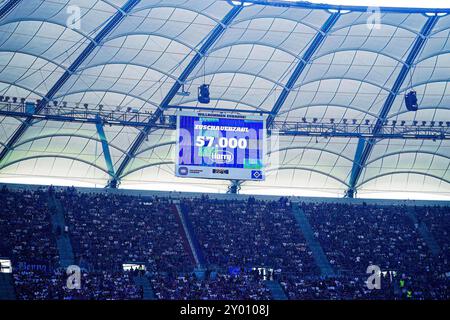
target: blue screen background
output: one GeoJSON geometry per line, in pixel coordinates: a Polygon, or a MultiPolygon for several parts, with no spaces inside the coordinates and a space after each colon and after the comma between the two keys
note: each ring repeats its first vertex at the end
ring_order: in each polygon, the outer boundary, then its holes
{"type": "MultiPolygon", "coordinates": [[[[189,146],[183,145],[182,136],[179,137],[180,148],[179,153],[178,164],[183,165],[204,166],[213,167],[234,168],[257,169],[261,169],[263,164],[263,144],[264,122],[261,120],[250,120],[222,118],[204,118],[196,116],[180,116],[179,128],[189,131],[191,144],[189,146]],[[208,163],[204,157],[200,163],[196,163],[194,156],[201,156],[202,152],[207,152],[207,147],[197,147],[195,143],[198,135],[204,136],[203,130],[194,129],[196,124],[219,126],[242,127],[246,127],[252,129],[256,132],[256,141],[249,141],[245,153],[241,151],[238,152],[238,148],[218,148],[218,150],[230,152],[234,155],[234,161],[231,163],[208,163]],[[189,151],[190,155],[190,160],[183,154],[184,150],[189,151]],[[249,157],[252,153],[252,158],[249,157]]],[[[233,132],[231,137],[229,131],[227,137],[244,138],[248,138],[248,134],[243,132],[233,132]]],[[[225,136],[226,131],[219,131],[221,136],[225,136]]],[[[208,136],[211,136],[211,131],[208,131],[208,136]]]]}

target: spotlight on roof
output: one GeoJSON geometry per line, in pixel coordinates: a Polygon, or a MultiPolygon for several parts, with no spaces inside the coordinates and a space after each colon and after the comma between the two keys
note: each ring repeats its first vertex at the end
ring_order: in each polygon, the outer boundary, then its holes
{"type": "Polygon", "coordinates": [[[431,121],[430,124],[431,127],[434,127],[435,125],[435,121],[431,121]]]}
{"type": "Polygon", "coordinates": [[[401,126],[404,126],[406,123],[406,121],[404,120],[401,121],[401,126]]]}
{"type": "Polygon", "coordinates": [[[0,95],[0,102],[3,102],[4,98],[3,94],[1,97],[0,95]]]}
{"type": "Polygon", "coordinates": [[[397,122],[396,120],[393,120],[392,123],[393,126],[396,126],[397,122]]]}
{"type": "Polygon", "coordinates": [[[417,95],[416,91],[410,90],[405,96],[405,104],[408,111],[412,111],[414,112],[418,110],[418,104],[417,95]]]}
{"type": "Polygon", "coordinates": [[[57,107],[58,103],[58,101],[53,101],[54,108],[55,107],[57,107]]]}
{"type": "Polygon", "coordinates": [[[332,125],[335,121],[335,119],[333,118],[332,119],[331,117],[330,122],[332,125]]]}
{"type": "Polygon", "coordinates": [[[354,125],[358,122],[357,121],[356,119],[352,119],[353,126],[354,125]]]}
{"type": "Polygon", "coordinates": [[[306,119],[306,117],[302,117],[302,120],[305,124],[307,122],[306,119]]]}
{"type": "Polygon", "coordinates": [[[67,106],[67,102],[65,101],[62,102],[64,108],[68,107],[67,106]]]}
{"type": "Polygon", "coordinates": [[[347,124],[348,119],[345,119],[344,117],[343,122],[345,124],[347,124]]]}
{"type": "Polygon", "coordinates": [[[20,100],[22,104],[24,104],[26,100],[26,99],[22,97],[20,100]]]}
{"type": "Polygon", "coordinates": [[[17,97],[13,97],[13,99],[12,97],[13,103],[17,103],[18,98],[17,97]]]}
{"type": "Polygon", "coordinates": [[[414,126],[417,126],[418,125],[418,121],[416,120],[414,120],[413,123],[414,126]]]}
{"type": "Polygon", "coordinates": [[[313,118],[313,123],[317,123],[318,118],[317,120],[317,118],[313,118]]]}
{"type": "Polygon", "coordinates": [[[443,121],[439,121],[439,126],[442,127],[443,125],[443,121]]]}
{"type": "Polygon", "coordinates": [[[209,104],[210,102],[210,86],[206,84],[202,84],[198,89],[198,102],[204,104],[209,104]]]}
{"type": "Polygon", "coordinates": [[[426,126],[427,122],[426,121],[422,121],[422,126],[426,126]]]}
{"type": "Polygon", "coordinates": [[[369,125],[370,124],[370,120],[368,119],[366,119],[365,122],[366,125],[369,125]]]}
{"type": "Polygon", "coordinates": [[[10,98],[9,96],[6,96],[4,100],[6,102],[8,102],[10,98]]]}
{"type": "Polygon", "coordinates": [[[84,105],[85,110],[86,108],[87,110],[89,106],[86,102],[84,105]]]}

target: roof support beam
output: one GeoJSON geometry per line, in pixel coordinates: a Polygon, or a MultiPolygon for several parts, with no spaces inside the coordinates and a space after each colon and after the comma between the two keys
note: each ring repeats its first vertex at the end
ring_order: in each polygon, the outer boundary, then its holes
{"type": "Polygon", "coordinates": [[[115,172],[109,147],[109,145],[104,131],[102,119],[98,115],[97,119],[96,126],[99,138],[101,142],[102,146],[103,154],[108,171],[108,172],[111,177],[115,177],[115,172]]]}
{"type": "Polygon", "coordinates": [[[271,113],[268,117],[266,122],[267,128],[271,128],[274,120],[281,108],[285,102],[294,86],[315,53],[321,45],[325,39],[327,35],[337,21],[340,15],[337,11],[329,17],[316,35],[311,44],[305,52],[300,60],[282,92],[281,93],[273,107],[271,113]]]}
{"type": "MultiPolygon", "coordinates": [[[[358,142],[354,159],[360,159],[362,154],[364,150],[366,140],[364,138],[360,138],[358,142]]],[[[357,162],[353,161],[353,164],[351,174],[350,181],[354,181],[355,177],[352,175],[356,174],[356,168],[354,167],[358,166],[357,162]]],[[[351,191],[350,188],[347,192],[346,197],[350,198],[354,198],[355,194],[353,188],[351,191]]]]}
{"type": "MultiPolygon", "coordinates": [[[[378,119],[373,129],[373,135],[377,135],[382,131],[383,125],[389,113],[396,98],[399,94],[402,86],[412,67],[413,67],[417,57],[423,48],[431,32],[439,19],[439,15],[433,15],[428,18],[420,33],[416,38],[407,58],[388,96],[378,117],[378,119]]],[[[350,187],[347,192],[347,196],[354,196],[357,192],[356,188],[358,181],[376,142],[376,138],[371,138],[366,141],[364,149],[361,153],[357,152],[351,174],[349,183],[350,187]]]]}
{"type": "Polygon", "coordinates": [[[242,181],[238,180],[231,180],[231,184],[228,188],[228,192],[226,193],[233,194],[238,194],[241,189],[241,187],[242,181]]]}
{"type": "MultiPolygon", "coordinates": [[[[36,112],[38,115],[52,99],[55,95],[77,70],[90,54],[99,46],[106,37],[127,15],[141,0],[128,0],[115,14],[104,27],[74,61],[48,92],[36,107],[36,112]]],[[[6,157],[14,145],[21,137],[24,134],[28,127],[32,125],[33,119],[30,117],[25,120],[9,139],[6,147],[0,153],[0,164],[3,163],[6,157]]]]}
{"type": "Polygon", "coordinates": [[[7,16],[21,1],[22,0],[8,0],[0,9],[0,20],[7,16]]]}
{"type": "Polygon", "coordinates": [[[109,187],[117,186],[121,177],[129,163],[135,156],[140,147],[145,140],[151,129],[155,126],[155,122],[159,119],[165,110],[169,107],[172,100],[189,76],[202,60],[203,58],[217,41],[236,17],[242,10],[243,5],[235,5],[223,19],[213,30],[203,42],[202,46],[179,77],[165,97],[162,101],[160,105],[154,113],[151,119],[149,119],[148,123],[141,131],[129,150],[129,151],[120,165],[116,173],[117,178],[109,183],[109,187]]]}

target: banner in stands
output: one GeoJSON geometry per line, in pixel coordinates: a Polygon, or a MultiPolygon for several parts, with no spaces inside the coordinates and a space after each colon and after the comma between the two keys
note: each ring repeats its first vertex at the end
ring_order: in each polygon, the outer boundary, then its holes
{"type": "Polygon", "coordinates": [[[177,144],[176,155],[177,155],[175,172],[177,177],[203,178],[237,180],[250,180],[261,181],[265,179],[264,167],[265,145],[266,130],[264,117],[259,115],[241,115],[222,113],[198,112],[198,113],[179,111],[177,118],[177,144]]]}

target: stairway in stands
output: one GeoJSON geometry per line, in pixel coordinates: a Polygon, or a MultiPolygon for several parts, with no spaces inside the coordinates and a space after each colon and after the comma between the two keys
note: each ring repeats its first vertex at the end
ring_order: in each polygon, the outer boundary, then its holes
{"type": "Polygon", "coordinates": [[[206,262],[204,258],[202,250],[193,230],[192,222],[190,220],[187,214],[187,210],[182,207],[180,204],[175,205],[178,216],[184,231],[183,237],[186,239],[189,244],[190,252],[194,258],[197,269],[202,269],[206,266],[206,262]]]}
{"type": "Polygon", "coordinates": [[[60,266],[66,268],[69,266],[74,264],[74,255],[72,246],[68,234],[64,230],[65,226],[64,209],[60,201],[51,192],[49,195],[48,202],[51,215],[51,221],[53,229],[56,236],[57,246],[60,259],[60,266]],[[61,235],[56,235],[56,231],[58,227],[61,231],[61,235]]]}
{"type": "Polygon", "coordinates": [[[419,232],[420,235],[427,245],[430,250],[431,254],[434,256],[438,256],[441,250],[439,245],[432,234],[429,230],[424,222],[418,220],[415,210],[415,208],[411,206],[409,206],[407,210],[408,215],[411,220],[412,220],[413,224],[418,226],[417,228],[419,232]]]}
{"type": "Polygon", "coordinates": [[[156,295],[155,295],[152,287],[148,278],[148,277],[141,275],[134,277],[134,281],[135,285],[142,288],[143,290],[143,300],[156,300],[156,295]]]}
{"type": "Polygon", "coordinates": [[[11,273],[0,273],[0,300],[14,300],[16,299],[14,287],[13,282],[13,277],[11,273]]]}
{"type": "Polygon", "coordinates": [[[288,300],[288,298],[285,293],[283,289],[278,281],[268,280],[266,281],[264,281],[266,288],[270,290],[272,297],[275,300],[288,300]]]}
{"type": "Polygon", "coordinates": [[[324,252],[320,244],[314,235],[312,228],[303,210],[299,207],[297,203],[292,203],[292,211],[295,218],[308,245],[312,252],[314,260],[321,271],[321,275],[327,277],[331,277],[336,275],[324,252]]]}

